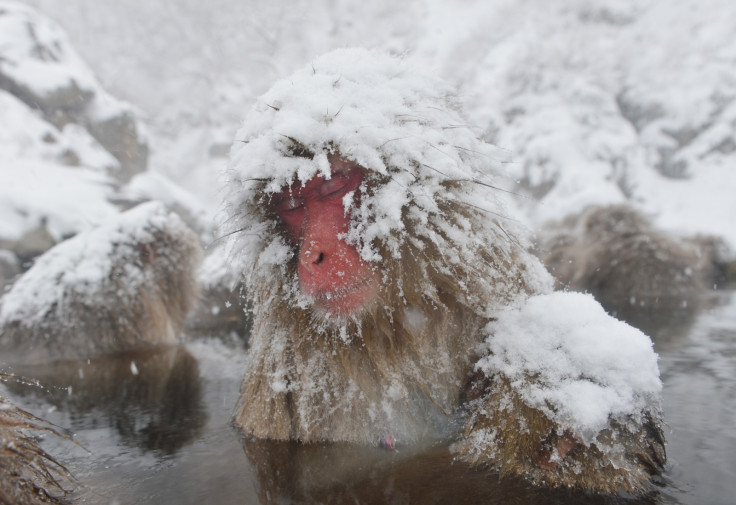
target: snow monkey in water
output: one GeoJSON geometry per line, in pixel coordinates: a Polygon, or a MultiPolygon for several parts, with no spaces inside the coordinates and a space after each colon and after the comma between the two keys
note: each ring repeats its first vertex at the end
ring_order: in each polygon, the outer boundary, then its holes
{"type": "MultiPolygon", "coordinates": [[[[148,202],[121,214],[107,223],[63,242],[46,252],[4,295],[0,304],[0,365],[41,364],[53,376],[51,361],[73,360],[123,351],[152,348],[174,344],[176,333],[197,297],[195,274],[200,255],[199,239],[176,215],[157,202],[148,202]]],[[[18,409],[0,396],[0,504],[68,503],[62,481],[73,481],[64,468],[42,450],[29,431],[55,432],[40,420],[18,409]]],[[[153,358],[148,369],[162,378],[161,387],[153,387],[151,391],[159,391],[178,380],[178,367],[171,369],[171,360],[153,358]]],[[[106,386],[88,376],[86,386],[100,393],[106,386]]],[[[80,369],[74,368],[73,379],[85,382],[80,369]]],[[[115,374],[107,367],[101,374],[103,379],[115,374]]],[[[84,402],[84,398],[75,387],[75,399],[84,402]]],[[[0,373],[0,380],[18,380],[0,373]]],[[[59,370],[69,370],[69,363],[60,365],[59,370]]],[[[125,385],[129,401],[132,386],[125,385]]],[[[186,400],[197,403],[196,394],[186,400]]],[[[176,411],[181,414],[182,406],[180,401],[176,411]]]]}
{"type": "Polygon", "coordinates": [[[246,436],[255,439],[395,445],[430,439],[455,439],[456,458],[505,473],[521,475],[540,485],[563,486],[600,492],[644,491],[665,462],[659,405],[661,386],[651,342],[641,332],[609,317],[589,295],[551,292],[552,278],[529,251],[523,233],[509,216],[497,150],[478,139],[462,119],[452,88],[401,60],[378,52],[353,49],[331,52],[276,85],[256,102],[232,148],[228,199],[234,262],[242,272],[253,319],[250,356],[235,420],[246,436]]]}

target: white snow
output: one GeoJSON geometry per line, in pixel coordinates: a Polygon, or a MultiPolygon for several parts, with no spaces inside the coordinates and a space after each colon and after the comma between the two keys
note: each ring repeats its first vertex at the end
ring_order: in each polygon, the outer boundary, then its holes
{"type": "Polygon", "coordinates": [[[0,169],[3,182],[0,186],[0,213],[3,217],[0,221],[0,237],[7,239],[17,239],[25,232],[34,228],[45,221],[46,227],[53,237],[58,240],[107,221],[118,213],[117,209],[106,200],[111,191],[109,179],[95,171],[83,168],[70,168],[42,161],[18,159],[11,162],[1,162],[0,169]]]}
{"type": "MultiPolygon", "coordinates": [[[[736,228],[731,224],[736,213],[736,180],[731,169],[736,152],[736,112],[733,99],[736,94],[736,44],[730,35],[736,31],[736,4],[728,0],[618,1],[599,0],[594,2],[580,1],[531,2],[523,7],[508,2],[482,8],[477,18],[466,21],[450,43],[457,49],[439,62],[444,73],[457,76],[467,97],[472,122],[486,126],[491,140],[513,152],[512,170],[519,181],[539,187],[540,201],[524,205],[532,226],[542,226],[547,219],[557,219],[590,205],[628,201],[652,216],[657,224],[676,234],[715,233],[736,247],[736,228]],[[661,170],[679,178],[662,177],[661,170]],[[539,183],[550,184],[545,193],[539,183]]],[[[432,42],[419,41],[423,50],[429,53],[432,42]]]]}
{"type": "Polygon", "coordinates": [[[401,3],[385,0],[358,5],[351,2],[318,1],[295,5],[217,1],[205,5],[195,0],[179,0],[177,10],[154,4],[143,6],[135,0],[104,2],[94,0],[30,0],[70,28],[70,36],[110,89],[142,106],[153,121],[153,135],[166,152],[153,152],[154,167],[174,179],[184,173],[182,184],[191,190],[199,187],[206,203],[217,205],[211,189],[217,185],[207,151],[227,138],[223,131],[234,132],[246,109],[274,82],[328,50],[348,45],[385,48],[419,63],[460,88],[470,122],[507,153],[514,179],[533,186],[543,201],[518,200],[532,229],[591,204],[630,201],[654,217],[658,224],[678,234],[717,233],[736,248],[736,227],[732,226],[736,183],[730,169],[736,154],[729,146],[734,140],[736,77],[736,5],[730,0],[594,0],[533,0],[528,2],[468,0],[461,3],[418,0],[401,3]],[[668,149],[673,162],[687,161],[685,179],[664,179],[656,169],[668,149]],[[696,135],[682,146],[670,134],[691,129],[696,135]],[[620,103],[651,114],[638,118],[623,113],[620,103]]]}
{"type": "Polygon", "coordinates": [[[69,86],[75,86],[82,90],[88,91],[98,87],[97,81],[88,66],[72,48],[65,32],[54,22],[34,10],[16,2],[2,1],[0,5],[3,14],[0,18],[0,50],[3,57],[0,61],[0,68],[2,72],[27,86],[41,96],[69,86]]]}
{"type": "Polygon", "coordinates": [[[562,426],[570,428],[587,443],[608,426],[609,418],[626,422],[626,416],[658,408],[662,386],[660,382],[656,356],[650,339],[640,331],[609,316],[590,294],[556,292],[529,298],[524,305],[501,314],[498,319],[487,326],[488,337],[486,343],[489,354],[476,365],[490,378],[499,373],[507,378],[528,405],[541,410],[562,426]]]}
{"type": "Polygon", "coordinates": [[[3,128],[0,128],[0,159],[6,162],[19,157],[36,157],[40,158],[56,156],[57,152],[55,143],[60,134],[57,128],[43,120],[40,115],[32,111],[21,101],[6,91],[0,90],[0,113],[3,118],[3,128]]]}
{"type": "Polygon", "coordinates": [[[46,16],[18,2],[0,1],[0,81],[5,89],[0,89],[0,115],[2,119],[0,136],[0,241],[14,241],[38,227],[43,227],[58,241],[104,222],[119,212],[108,200],[112,197],[114,181],[105,175],[119,168],[119,162],[95,140],[86,128],[87,122],[120,113],[130,108],[112,97],[102,89],[91,70],[72,46],[64,30],[46,16]],[[41,108],[35,111],[19,98],[41,108]],[[49,114],[53,119],[45,120],[41,113],[49,114]],[[55,105],[64,110],[45,110],[55,105]],[[14,97],[8,90],[19,94],[14,97]]]}
{"type": "Polygon", "coordinates": [[[46,220],[46,227],[56,241],[103,222],[118,213],[107,200],[112,191],[112,181],[105,175],[107,166],[114,166],[118,163],[84,130],[70,123],[61,131],[45,121],[35,112],[10,94],[0,90],[0,114],[3,118],[3,126],[0,130],[0,195],[0,240],[16,240],[46,220]],[[79,158],[79,166],[72,167],[62,164],[64,152],[72,148],[79,158]]]}
{"type": "Polygon", "coordinates": [[[211,230],[213,217],[210,213],[212,209],[205,207],[197,197],[189,191],[160,173],[147,171],[136,175],[131,180],[120,192],[121,196],[134,201],[144,201],[153,200],[162,202],[172,209],[185,211],[192,220],[193,227],[197,230],[211,230]]]}

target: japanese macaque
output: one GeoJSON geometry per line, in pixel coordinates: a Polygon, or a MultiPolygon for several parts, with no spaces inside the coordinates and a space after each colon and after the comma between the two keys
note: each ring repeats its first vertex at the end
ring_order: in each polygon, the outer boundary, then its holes
{"type": "MultiPolygon", "coordinates": [[[[650,342],[643,336],[642,352],[655,371],[650,403],[636,403],[630,412],[611,414],[604,428],[591,433],[576,432],[574,420],[563,421],[554,402],[539,406],[525,392],[527,385],[545,386],[533,372],[517,378],[501,367],[478,365],[488,355],[499,330],[491,324],[531,298],[551,291],[552,279],[529,250],[524,233],[509,216],[497,151],[477,138],[460,115],[452,88],[397,59],[378,52],[343,50],[328,54],[276,85],[255,104],[231,151],[229,197],[235,265],[240,268],[253,317],[250,356],[235,421],[249,440],[357,443],[391,448],[434,440],[455,440],[456,457],[473,465],[519,475],[539,484],[608,493],[646,490],[652,475],[661,470],[665,460],[658,401],[658,373],[650,342]]],[[[596,378],[574,378],[591,386],[596,378]]],[[[584,335],[594,343],[597,335],[584,335]]]]}
{"type": "Polygon", "coordinates": [[[3,397],[0,397],[0,504],[14,505],[59,504],[66,503],[64,483],[70,481],[71,477],[65,468],[58,463],[41,448],[32,432],[47,432],[59,435],[55,430],[25,411],[19,409],[3,397]]]}
{"type": "Polygon", "coordinates": [[[561,287],[590,292],[607,310],[637,326],[646,327],[648,321],[664,318],[680,321],[690,319],[705,299],[708,291],[728,281],[731,276],[727,252],[724,245],[713,237],[697,237],[693,239],[678,239],[654,228],[649,219],[627,204],[592,208],[549,227],[542,236],[541,257],[561,287]]]}
{"type": "Polygon", "coordinates": [[[176,215],[167,211],[161,203],[151,202],[127,211],[111,222],[62,242],[40,257],[33,266],[18,279],[0,301],[0,363],[36,363],[83,358],[117,351],[148,348],[175,343],[175,331],[181,326],[197,295],[195,272],[200,256],[199,240],[176,215]]]}

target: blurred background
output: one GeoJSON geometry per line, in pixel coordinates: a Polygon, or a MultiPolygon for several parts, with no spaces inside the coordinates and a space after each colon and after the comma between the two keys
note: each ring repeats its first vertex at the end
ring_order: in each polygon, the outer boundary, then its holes
{"type": "MultiPolygon", "coordinates": [[[[15,80],[32,87],[65,86],[71,80],[96,97],[96,109],[124,108],[137,133],[127,146],[112,146],[93,131],[92,136],[124,166],[115,190],[140,199],[156,191],[181,200],[206,223],[219,204],[217,180],[235,131],[252,104],[273,82],[332,48],[355,45],[384,48],[408,56],[457,85],[471,124],[490,141],[510,151],[512,175],[534,199],[520,201],[532,227],[588,206],[629,200],[666,229],[678,234],[716,233],[736,245],[735,209],[736,109],[736,5],[729,0],[619,1],[449,1],[429,0],[358,2],[334,0],[285,2],[165,0],[143,4],[133,0],[31,0],[27,2],[55,22],[58,31],[40,30],[23,43],[47,46],[48,57],[25,53],[36,65],[26,73],[13,71],[15,80]],[[129,152],[143,144],[147,152],[129,152]]],[[[83,155],[75,144],[65,159],[43,156],[29,148],[15,155],[98,170],[116,163],[112,160],[83,155]]],[[[55,219],[27,203],[28,208],[1,206],[2,215],[25,212],[24,229],[33,228],[43,217],[55,219]]],[[[21,42],[4,29],[1,74],[11,67],[21,42]]],[[[4,146],[22,142],[22,132],[33,135],[18,115],[1,137],[4,146]]],[[[79,130],[56,120],[63,141],[82,143],[79,130]]],[[[22,230],[0,230],[0,241],[22,230]]],[[[51,229],[52,236],[77,231],[51,229]]]]}
{"type": "MultiPolygon", "coordinates": [[[[357,2],[344,0],[243,1],[159,0],[147,3],[134,0],[0,0],[0,286],[26,267],[34,257],[68,237],[97,225],[138,202],[156,198],[179,212],[207,244],[217,237],[215,221],[221,204],[220,179],[235,132],[255,100],[275,82],[329,49],[355,45],[384,48],[429,68],[457,86],[470,123],[485,139],[509,151],[508,172],[517,186],[519,218],[533,231],[591,206],[628,202],[674,238],[714,234],[732,254],[736,246],[736,4],[733,0],[422,0],[357,2]]],[[[719,303],[686,328],[675,342],[659,343],[671,463],[664,503],[730,503],[736,471],[736,304],[729,290],[719,303]]],[[[118,466],[97,475],[90,462],[72,462],[71,469],[124,490],[153,467],[161,477],[142,480],[137,492],[171,496],[183,472],[201,472],[202,461],[209,461],[211,472],[244,471],[247,463],[213,457],[231,442],[225,428],[243,365],[243,354],[195,344],[191,349],[205,383],[192,407],[195,430],[188,426],[175,449],[196,439],[189,452],[140,463],[125,455],[132,436],[107,443],[89,420],[77,424],[91,446],[118,466]]],[[[62,426],[75,426],[75,415],[55,419],[62,426]]],[[[57,404],[46,397],[34,405],[44,409],[57,404]]],[[[238,446],[228,457],[244,458],[238,446]]],[[[234,483],[218,488],[225,496],[234,483]]]]}

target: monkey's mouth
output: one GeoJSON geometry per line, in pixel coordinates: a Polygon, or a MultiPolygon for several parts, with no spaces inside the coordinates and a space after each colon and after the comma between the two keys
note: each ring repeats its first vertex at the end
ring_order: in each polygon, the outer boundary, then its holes
{"type": "Polygon", "coordinates": [[[367,305],[376,298],[378,291],[378,283],[374,275],[366,275],[355,283],[335,289],[325,290],[311,294],[315,307],[329,314],[342,316],[352,314],[358,311],[367,305]]]}

